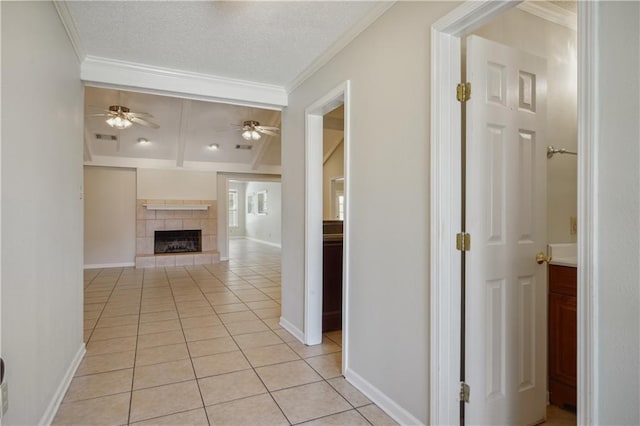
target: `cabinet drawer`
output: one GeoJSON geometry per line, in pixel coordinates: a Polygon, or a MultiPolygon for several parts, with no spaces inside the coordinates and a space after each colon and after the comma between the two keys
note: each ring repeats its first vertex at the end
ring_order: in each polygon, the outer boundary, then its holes
{"type": "Polygon", "coordinates": [[[557,265],[549,265],[549,292],[567,295],[577,297],[577,268],[557,265]]]}

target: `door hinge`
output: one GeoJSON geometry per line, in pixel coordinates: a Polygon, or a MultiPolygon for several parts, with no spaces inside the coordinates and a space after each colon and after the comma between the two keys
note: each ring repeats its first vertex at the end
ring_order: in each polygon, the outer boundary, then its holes
{"type": "Polygon", "coordinates": [[[470,99],[471,91],[471,84],[467,82],[468,83],[461,83],[457,85],[456,96],[457,100],[460,102],[465,102],[469,100],[470,99]]]}
{"type": "Polygon", "coordinates": [[[464,382],[460,382],[460,390],[459,395],[460,401],[467,403],[469,402],[470,390],[470,386],[464,382]]]}
{"type": "Polygon", "coordinates": [[[456,236],[456,249],[460,251],[469,251],[470,249],[471,242],[471,238],[470,234],[466,233],[458,233],[456,236]]]}

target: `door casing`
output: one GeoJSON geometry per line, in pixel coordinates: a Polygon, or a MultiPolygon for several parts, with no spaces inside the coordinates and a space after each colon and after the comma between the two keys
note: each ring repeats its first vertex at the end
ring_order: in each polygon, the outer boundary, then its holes
{"type": "Polygon", "coordinates": [[[344,170],[345,218],[343,230],[343,289],[342,322],[342,373],[348,370],[349,338],[349,256],[350,180],[350,81],[346,80],[305,109],[305,169],[306,173],[305,190],[305,265],[304,288],[304,344],[313,345],[322,343],[322,260],[323,238],[322,232],[323,200],[322,192],[323,178],[323,115],[344,104],[344,170]]]}
{"type": "MultiPolygon", "coordinates": [[[[430,227],[431,244],[430,257],[430,397],[429,424],[457,424],[459,420],[460,312],[460,287],[460,255],[455,246],[455,235],[460,231],[461,203],[461,151],[459,142],[461,137],[461,111],[455,96],[455,87],[461,80],[461,38],[521,2],[498,0],[467,1],[434,23],[431,29],[431,56],[430,227]]],[[[580,218],[578,233],[578,389],[578,424],[591,425],[597,417],[597,390],[596,386],[597,332],[595,301],[599,285],[596,272],[598,254],[594,243],[596,238],[597,152],[596,126],[597,108],[596,97],[597,67],[596,36],[597,5],[590,2],[578,2],[578,214],[580,218]]]]}

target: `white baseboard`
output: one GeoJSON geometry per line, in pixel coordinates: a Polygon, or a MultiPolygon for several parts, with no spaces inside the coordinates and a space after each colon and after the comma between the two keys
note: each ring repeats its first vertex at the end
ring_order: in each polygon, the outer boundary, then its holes
{"type": "Polygon", "coordinates": [[[406,410],[399,405],[385,394],[351,369],[347,369],[344,374],[346,380],[354,386],[368,398],[397,422],[402,425],[423,425],[424,423],[419,420],[406,410]]]}
{"type": "Polygon", "coordinates": [[[51,425],[54,419],[60,405],[73,378],[86,352],[85,344],[82,343],[57,389],[39,422],[38,425],[51,425]]]}
{"type": "Polygon", "coordinates": [[[245,236],[244,238],[248,240],[249,240],[263,244],[279,248],[281,248],[281,244],[274,243],[258,239],[251,237],[245,236]]]}
{"type": "Polygon", "coordinates": [[[133,267],[135,266],[135,262],[125,262],[121,263],[117,263],[97,264],[87,264],[83,266],[83,269],[99,269],[106,268],[127,267],[133,267]]]}
{"type": "Polygon", "coordinates": [[[304,333],[283,317],[280,317],[280,319],[279,324],[286,330],[299,340],[302,343],[304,343],[304,333]]]}

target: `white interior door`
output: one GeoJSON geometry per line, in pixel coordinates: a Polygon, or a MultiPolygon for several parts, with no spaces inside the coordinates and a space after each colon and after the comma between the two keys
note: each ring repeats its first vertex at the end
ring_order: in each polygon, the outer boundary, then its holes
{"type": "Polygon", "coordinates": [[[547,365],[546,345],[547,275],[546,265],[537,265],[536,252],[546,251],[546,158],[545,154],[546,94],[546,60],[475,36],[467,38],[467,80],[472,84],[471,98],[467,103],[466,230],[471,236],[471,249],[467,252],[466,381],[471,389],[466,414],[467,424],[517,425],[534,424],[544,420],[546,411],[547,365]]]}

